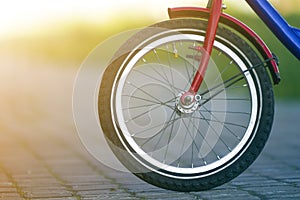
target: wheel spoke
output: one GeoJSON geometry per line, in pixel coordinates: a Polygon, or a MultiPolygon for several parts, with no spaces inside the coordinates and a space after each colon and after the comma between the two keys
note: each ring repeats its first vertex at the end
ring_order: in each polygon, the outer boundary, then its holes
{"type": "Polygon", "coordinates": [[[241,151],[239,144],[243,143],[250,136],[248,132],[253,130],[248,128],[251,121],[256,115],[254,106],[258,106],[259,103],[253,104],[253,99],[257,101],[256,94],[255,82],[252,70],[260,66],[249,67],[249,63],[245,63],[244,59],[239,59],[235,52],[223,44],[218,46],[213,51],[215,62],[210,64],[203,83],[198,94],[203,98],[198,102],[190,106],[180,105],[180,95],[189,89],[200,62],[201,52],[195,50],[203,44],[203,36],[182,37],[180,33],[175,41],[173,36],[172,40],[162,39],[160,43],[155,41],[155,48],[149,44],[142,54],[137,53],[130,70],[119,80],[125,80],[123,86],[127,86],[121,93],[122,102],[121,110],[124,120],[120,127],[125,129],[130,138],[124,143],[130,149],[138,153],[137,160],[141,159],[143,165],[148,163],[156,169],[165,166],[167,172],[170,168],[179,174],[183,171],[188,174],[190,170],[210,169],[211,166],[222,167],[217,163],[225,163],[234,158],[236,152],[241,151]],[[145,127],[139,124],[146,124],[145,127]]]}
{"type": "MultiPolygon", "coordinates": [[[[160,79],[148,74],[136,69],[133,69],[133,71],[137,72],[151,79],[153,79],[153,80],[163,84],[164,85],[168,86],[178,91],[180,91],[180,88],[174,86],[174,83],[173,85],[169,85],[171,84],[165,81],[161,81],[166,79],[160,79]]],[[[176,96],[175,91],[173,93],[174,96],[176,96]]]]}
{"type": "Polygon", "coordinates": [[[153,149],[154,152],[156,148],[159,143],[160,142],[163,135],[164,134],[160,134],[160,133],[164,133],[165,131],[168,127],[173,125],[176,121],[180,119],[180,117],[176,118],[175,111],[171,114],[171,115],[168,121],[166,122],[168,123],[165,123],[163,128],[152,136],[150,137],[145,141],[141,144],[139,145],[142,147],[147,143],[157,136],[159,133],[160,135],[160,136],[156,144],[153,149]]]}
{"type": "Polygon", "coordinates": [[[200,104],[200,106],[203,106],[204,105],[212,99],[217,96],[223,92],[228,88],[238,82],[244,79],[242,78],[244,77],[241,77],[237,79],[225,86],[225,88],[223,88],[218,91],[212,95],[211,94],[210,98],[207,99],[200,104]]]}

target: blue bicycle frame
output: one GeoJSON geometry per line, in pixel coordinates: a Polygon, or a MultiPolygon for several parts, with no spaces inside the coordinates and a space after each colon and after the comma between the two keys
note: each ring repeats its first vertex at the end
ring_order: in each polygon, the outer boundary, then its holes
{"type": "Polygon", "coordinates": [[[276,36],[286,47],[288,50],[300,60],[300,29],[293,27],[290,26],[286,21],[267,0],[246,0],[246,1],[256,13],[264,22],[276,36]]]}

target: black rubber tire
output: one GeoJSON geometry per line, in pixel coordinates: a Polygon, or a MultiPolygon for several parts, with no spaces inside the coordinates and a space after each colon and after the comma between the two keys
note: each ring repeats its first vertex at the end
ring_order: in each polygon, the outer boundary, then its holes
{"type": "MultiPolygon", "coordinates": [[[[116,54],[117,56],[107,68],[105,72],[101,83],[98,102],[99,116],[101,126],[114,153],[123,164],[138,177],[149,183],[162,188],[178,191],[196,191],[207,190],[221,185],[231,180],[240,174],[249,167],[258,156],[262,150],[269,136],[273,122],[274,108],[274,101],[272,85],[266,69],[262,67],[255,69],[259,82],[261,90],[261,95],[262,102],[260,102],[261,112],[261,116],[256,125],[256,132],[253,137],[252,142],[239,158],[230,165],[218,172],[201,178],[184,180],[167,177],[155,172],[138,173],[146,168],[139,163],[128,153],[126,153],[126,149],[120,140],[116,132],[111,111],[111,99],[114,95],[113,86],[120,68],[128,56],[119,52],[124,52],[124,49],[133,49],[143,41],[148,38],[157,33],[159,29],[145,29],[138,33],[124,44],[116,54]]],[[[253,65],[261,64],[262,61],[257,54],[247,42],[230,30],[219,25],[217,35],[221,36],[235,45],[243,52],[253,65]]],[[[151,27],[160,27],[166,29],[174,29],[189,28],[206,30],[207,23],[205,20],[193,19],[177,19],[165,21],[154,25],[151,27]]]]}

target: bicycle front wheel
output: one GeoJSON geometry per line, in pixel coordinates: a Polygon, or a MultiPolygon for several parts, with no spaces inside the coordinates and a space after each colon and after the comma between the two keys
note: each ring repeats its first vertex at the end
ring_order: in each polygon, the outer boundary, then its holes
{"type": "Polygon", "coordinates": [[[181,102],[180,98],[189,88],[199,65],[202,52],[198,50],[203,45],[206,22],[193,19],[182,19],[163,22],[155,26],[168,29],[156,31],[142,31],[127,42],[122,48],[130,48],[129,52],[115,60],[108,68],[103,76],[108,78],[102,81],[99,96],[99,113],[101,125],[109,141],[114,152],[124,165],[137,176],[150,183],[168,189],[183,191],[194,191],[205,190],[223,184],[241,173],[253,162],[262,149],[268,137],[271,127],[273,116],[273,94],[270,80],[258,56],[246,42],[226,28],[219,28],[208,68],[203,82],[193,103],[185,104],[181,102]]]}

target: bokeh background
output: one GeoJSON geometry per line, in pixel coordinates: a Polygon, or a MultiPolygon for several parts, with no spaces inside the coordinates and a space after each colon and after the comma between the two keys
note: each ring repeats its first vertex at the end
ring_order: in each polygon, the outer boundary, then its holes
{"type": "MultiPolygon", "coordinates": [[[[144,27],[157,22],[168,19],[167,8],[178,6],[205,6],[206,0],[108,0],[62,0],[58,1],[48,0],[9,0],[0,2],[0,190],[0,198],[7,199],[21,199],[59,197],[71,197],[75,195],[88,195],[87,189],[101,188],[103,184],[96,181],[110,180],[106,172],[102,172],[103,168],[98,162],[89,157],[78,137],[73,118],[72,107],[72,93],[78,70],[90,52],[103,41],[123,31],[144,27]],[[85,185],[81,189],[80,184],[85,185]]],[[[288,52],[275,38],[250,9],[244,1],[236,0],[224,0],[228,7],[226,12],[235,16],[250,26],[263,38],[274,53],[279,56],[282,81],[275,89],[278,116],[283,117],[275,122],[275,133],[273,139],[274,155],[281,155],[283,159],[297,163],[297,139],[293,139],[291,135],[295,138],[298,132],[300,92],[299,82],[300,66],[299,61],[288,52]],[[296,152],[290,155],[284,154],[291,151],[281,151],[280,144],[296,152]],[[290,124],[296,125],[292,129],[290,124]]],[[[299,0],[270,0],[274,5],[292,25],[300,27],[300,17],[299,0]]],[[[118,186],[113,185],[108,187],[111,193],[119,192],[118,186]]],[[[270,162],[257,169],[267,169],[275,163],[270,162]]],[[[128,179],[121,173],[113,182],[117,179],[128,179]]],[[[295,176],[296,172],[291,171],[291,178],[295,176]]],[[[283,162],[279,159],[277,164],[281,166],[283,162]]],[[[87,96],[82,95],[82,99],[88,99],[87,96]]],[[[266,192],[277,189],[269,188],[266,192]]],[[[255,182],[255,187],[260,188],[255,182]]],[[[141,182],[133,182],[137,185],[141,182]]],[[[275,174],[272,170],[268,172],[275,174]]],[[[266,191],[262,186],[261,190],[266,191]]]]}
{"type": "MultiPolygon", "coordinates": [[[[38,63],[41,68],[51,65],[54,67],[79,68],[80,64],[88,54],[95,46],[113,35],[126,30],[143,27],[154,23],[160,21],[168,19],[167,12],[167,7],[205,5],[206,0],[169,0],[165,1],[157,0],[146,1],[132,0],[121,1],[115,0],[106,1],[98,0],[76,1],[68,0],[62,0],[58,2],[49,0],[40,1],[36,0],[20,1],[22,0],[10,0],[2,3],[0,9],[0,50],[2,59],[10,57],[12,62],[22,59],[30,63],[38,63]]],[[[276,39],[243,1],[226,0],[225,2],[228,6],[227,13],[231,14],[245,22],[259,34],[279,57],[281,74],[283,79],[280,85],[275,87],[276,95],[277,99],[300,100],[300,87],[298,87],[298,78],[300,70],[300,66],[298,60],[291,55],[276,39]]],[[[270,0],[273,4],[284,16],[291,25],[300,27],[300,22],[299,18],[300,14],[298,7],[299,1],[295,0],[284,1],[282,0],[270,0]]]]}

